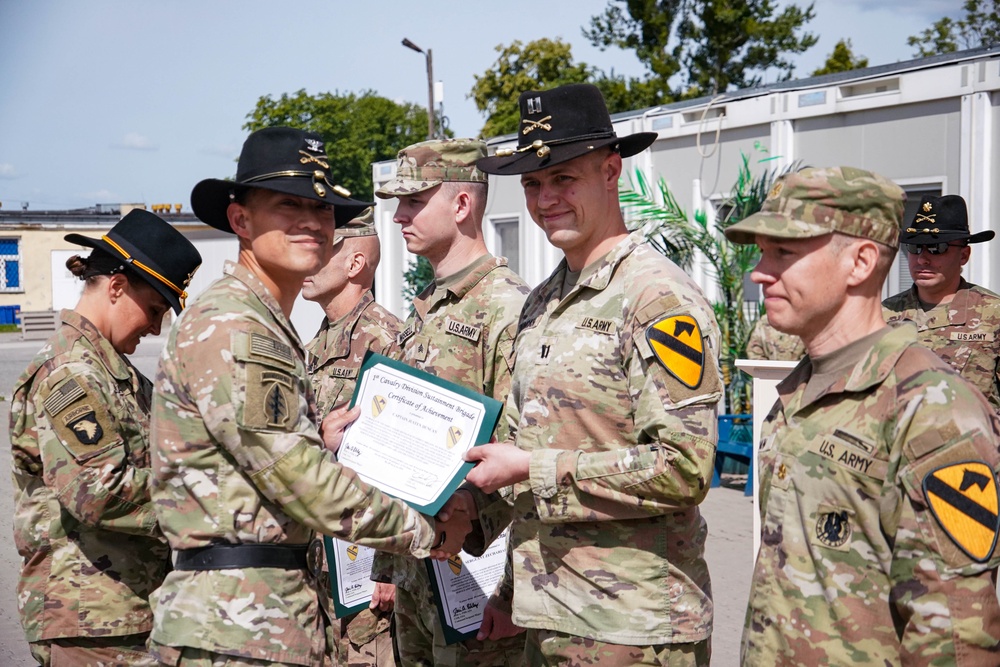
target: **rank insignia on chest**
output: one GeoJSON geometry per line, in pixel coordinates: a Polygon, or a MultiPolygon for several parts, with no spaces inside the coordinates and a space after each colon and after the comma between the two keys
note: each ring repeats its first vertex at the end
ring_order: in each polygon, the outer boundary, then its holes
{"type": "Polygon", "coordinates": [[[90,445],[98,444],[105,433],[97,418],[96,412],[89,406],[85,405],[72,411],[64,418],[64,422],[71,430],[81,444],[90,445]]]}
{"type": "Polygon", "coordinates": [[[995,474],[986,463],[977,460],[946,465],[927,474],[922,483],[924,496],[935,519],[947,535],[964,553],[977,562],[986,562],[992,554],[1000,527],[998,512],[1000,500],[995,474]]]}
{"type": "Polygon", "coordinates": [[[698,387],[701,383],[704,366],[704,352],[702,335],[697,321],[691,315],[678,315],[661,318],[646,329],[645,336],[651,347],[657,360],[669,373],[686,386],[693,389],[698,387]]]}

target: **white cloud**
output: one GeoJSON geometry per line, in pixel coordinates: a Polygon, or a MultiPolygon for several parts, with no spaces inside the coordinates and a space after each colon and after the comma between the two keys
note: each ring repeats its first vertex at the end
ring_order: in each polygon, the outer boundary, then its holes
{"type": "Polygon", "coordinates": [[[7,179],[13,179],[18,177],[19,175],[13,165],[8,163],[0,163],[0,178],[7,179]]]}
{"type": "Polygon", "coordinates": [[[114,145],[115,148],[130,150],[134,150],[149,151],[158,150],[158,146],[152,143],[148,137],[135,132],[131,132],[126,134],[121,141],[114,145]]]}

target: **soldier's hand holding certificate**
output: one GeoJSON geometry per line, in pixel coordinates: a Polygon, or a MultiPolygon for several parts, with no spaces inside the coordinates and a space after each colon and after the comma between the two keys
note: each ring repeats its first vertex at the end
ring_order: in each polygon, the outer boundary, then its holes
{"type": "Polygon", "coordinates": [[[351,406],[360,407],[361,414],[346,432],[338,452],[339,461],[354,470],[362,480],[407,503],[424,514],[435,515],[461,483],[474,464],[464,461],[464,455],[471,447],[488,441],[499,418],[502,406],[500,402],[378,354],[368,352],[363,363],[351,406]]]}

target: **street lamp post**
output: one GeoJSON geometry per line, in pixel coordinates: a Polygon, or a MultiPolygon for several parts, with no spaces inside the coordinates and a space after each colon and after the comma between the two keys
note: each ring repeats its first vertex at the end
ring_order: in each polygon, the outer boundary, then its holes
{"type": "Polygon", "coordinates": [[[402,45],[417,52],[425,55],[427,71],[428,95],[428,102],[427,106],[428,114],[428,139],[436,138],[435,125],[433,79],[432,50],[428,49],[425,51],[405,37],[402,41],[402,45]]]}

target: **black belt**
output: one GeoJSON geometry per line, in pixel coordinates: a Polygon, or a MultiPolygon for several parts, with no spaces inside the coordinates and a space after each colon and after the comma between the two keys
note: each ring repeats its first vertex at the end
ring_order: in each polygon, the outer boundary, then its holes
{"type": "Polygon", "coordinates": [[[217,544],[199,548],[177,551],[174,569],[184,571],[195,571],[246,568],[272,568],[309,570],[308,557],[309,545],[263,544],[217,544]]]}

